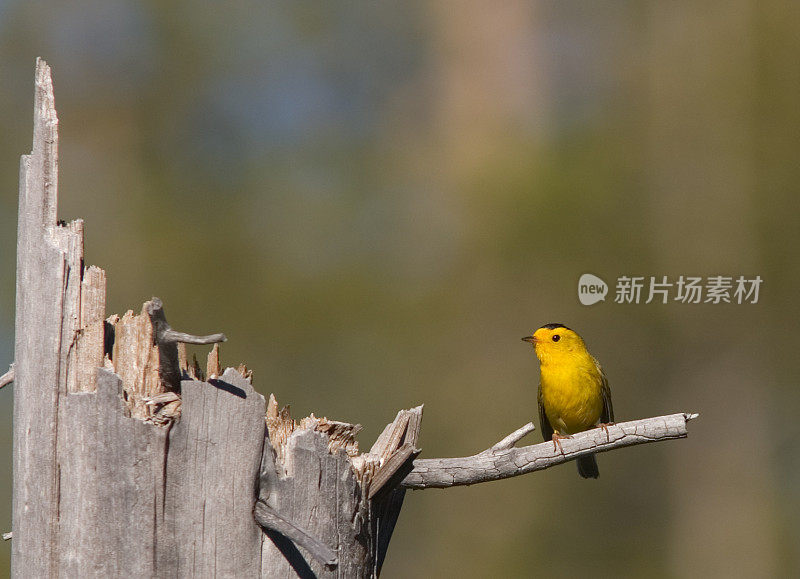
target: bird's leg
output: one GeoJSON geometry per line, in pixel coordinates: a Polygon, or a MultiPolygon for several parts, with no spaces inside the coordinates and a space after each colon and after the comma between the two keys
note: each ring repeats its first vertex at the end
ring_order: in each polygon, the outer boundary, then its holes
{"type": "Polygon", "coordinates": [[[600,428],[606,433],[607,439],[607,441],[610,442],[610,434],[608,428],[610,426],[611,426],[615,425],[614,421],[609,423],[600,423],[596,426],[600,428]]]}
{"type": "Polygon", "coordinates": [[[573,435],[564,435],[554,432],[552,436],[552,440],[554,444],[554,451],[559,450],[562,455],[564,454],[563,448],[560,441],[562,439],[571,439],[573,435]]]}

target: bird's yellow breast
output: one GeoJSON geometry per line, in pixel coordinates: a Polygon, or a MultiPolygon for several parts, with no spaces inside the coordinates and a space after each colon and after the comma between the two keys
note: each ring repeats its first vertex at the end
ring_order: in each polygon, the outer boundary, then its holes
{"type": "Polygon", "coordinates": [[[573,359],[568,363],[550,363],[541,365],[541,388],[542,402],[548,420],[555,431],[561,434],[574,434],[594,427],[599,423],[603,409],[602,384],[602,375],[593,359],[588,355],[583,359],[573,359]]]}

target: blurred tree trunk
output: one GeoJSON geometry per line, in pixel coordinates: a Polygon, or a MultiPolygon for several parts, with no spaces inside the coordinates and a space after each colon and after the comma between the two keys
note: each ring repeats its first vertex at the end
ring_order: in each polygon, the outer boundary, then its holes
{"type": "MultiPolygon", "coordinates": [[[[758,260],[756,176],[755,97],[759,71],[755,39],[758,5],[737,0],[718,10],[690,3],[649,3],[646,25],[648,31],[647,178],[656,273],[674,279],[681,275],[755,277],[758,260]]],[[[709,447],[692,449],[692,460],[704,462],[703,476],[697,477],[671,464],[670,490],[676,515],[671,533],[671,573],[681,575],[688,569],[700,576],[774,577],[779,564],[771,532],[774,510],[769,448],[774,441],[754,433],[770,431],[768,371],[751,336],[740,331],[746,317],[755,326],[764,324],[763,313],[739,305],[735,315],[711,305],[698,307],[691,319],[677,315],[665,321],[685,347],[670,363],[671,384],[664,394],[670,399],[691,392],[693,406],[714,409],[707,421],[709,447]],[[713,330],[714,335],[731,335],[730,351],[721,359],[707,357],[709,336],[698,332],[698,323],[713,330]],[[748,435],[731,438],[728,433],[739,431],[745,424],[748,435]],[[687,526],[695,530],[689,536],[684,531],[687,526]],[[729,485],[719,485],[720,480],[732,481],[729,485]],[[700,543],[692,537],[705,537],[700,543]]],[[[671,455],[675,463],[687,460],[685,453],[671,455]]]]}
{"type": "Polygon", "coordinates": [[[435,28],[437,43],[433,48],[435,73],[434,114],[437,123],[433,124],[435,145],[447,161],[436,173],[444,186],[456,198],[456,192],[470,184],[472,179],[499,156],[498,147],[519,147],[519,142],[539,144],[548,133],[547,121],[552,118],[550,107],[551,77],[546,72],[547,65],[543,46],[545,31],[541,24],[543,7],[535,3],[515,1],[498,5],[471,0],[465,3],[434,2],[429,5],[430,21],[435,28]]]}

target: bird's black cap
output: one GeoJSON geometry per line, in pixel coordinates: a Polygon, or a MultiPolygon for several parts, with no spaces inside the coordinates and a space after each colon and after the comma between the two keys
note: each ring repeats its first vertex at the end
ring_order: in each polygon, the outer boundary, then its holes
{"type": "Polygon", "coordinates": [[[544,328],[549,329],[553,329],[562,328],[569,329],[568,327],[561,323],[550,323],[543,326],[541,327],[544,328]]]}

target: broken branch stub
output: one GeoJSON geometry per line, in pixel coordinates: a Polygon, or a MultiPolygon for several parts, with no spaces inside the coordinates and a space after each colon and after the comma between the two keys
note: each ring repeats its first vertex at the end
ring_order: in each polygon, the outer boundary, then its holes
{"type": "MultiPolygon", "coordinates": [[[[197,336],[173,330],[166,320],[162,301],[155,297],[144,303],[140,314],[136,315],[130,310],[120,318],[108,318],[105,325],[113,327],[113,355],[108,365],[122,379],[127,405],[133,418],[146,419],[153,417],[153,402],[158,396],[167,392],[180,392],[180,382],[184,377],[203,378],[199,373],[191,372],[184,376],[185,350],[179,355],[179,343],[204,344],[226,341],[224,334],[197,336]]],[[[79,345],[85,336],[79,336],[79,345]]],[[[217,352],[217,375],[219,373],[217,352]]]]}

